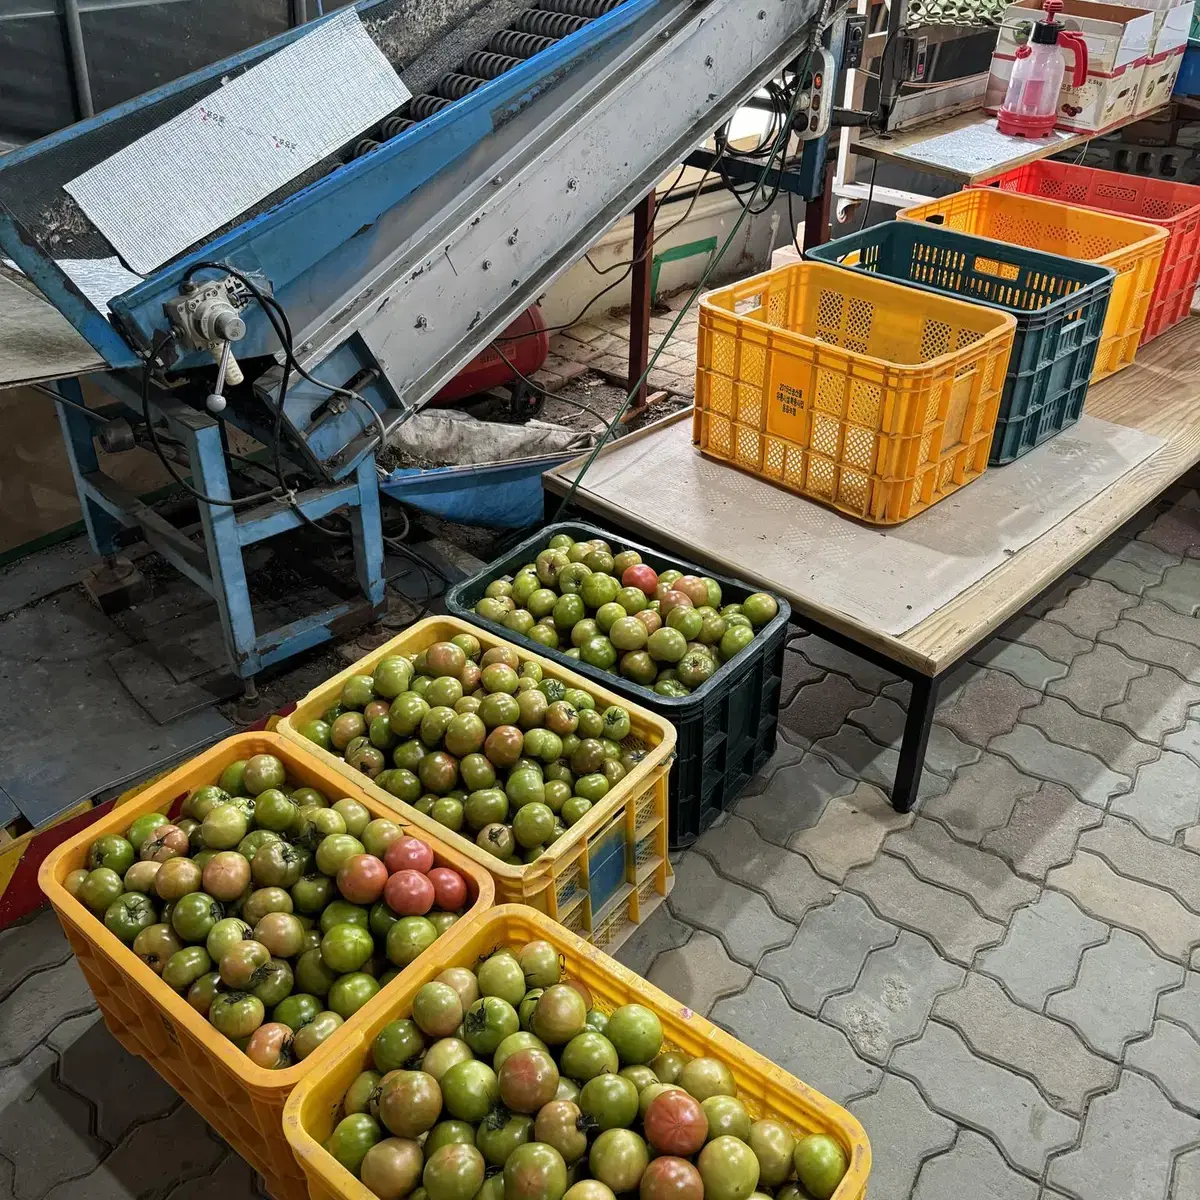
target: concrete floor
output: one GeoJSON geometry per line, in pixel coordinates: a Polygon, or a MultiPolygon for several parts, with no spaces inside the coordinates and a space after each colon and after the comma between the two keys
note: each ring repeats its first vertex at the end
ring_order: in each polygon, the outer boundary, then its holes
{"type": "MultiPolygon", "coordinates": [[[[788,644],[780,752],[721,824],[678,860],[675,892],[619,954],[633,968],[856,1113],[872,1138],[871,1200],[1198,1200],[1200,1192],[1200,864],[1200,496],[1181,488],[1114,539],[957,673],[939,708],[918,814],[895,815],[879,787],[893,771],[906,685],[810,636],[788,644]]],[[[0,934],[0,1196],[81,1200],[235,1200],[260,1194],[251,1173],[142,1062],[126,1058],[103,1028],[51,914],[0,934]]]]}

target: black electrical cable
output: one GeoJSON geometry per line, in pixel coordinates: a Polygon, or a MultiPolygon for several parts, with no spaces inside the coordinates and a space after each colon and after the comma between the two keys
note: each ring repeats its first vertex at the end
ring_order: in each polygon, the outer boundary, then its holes
{"type": "Polygon", "coordinates": [[[594,409],[584,403],[560,396],[545,389],[523,373],[507,356],[497,343],[493,341],[492,345],[496,352],[513,373],[529,387],[547,399],[559,401],[589,413],[600,421],[606,421],[605,417],[594,409]]]}
{"type": "Polygon", "coordinates": [[[857,232],[861,232],[866,226],[867,221],[871,208],[875,183],[876,171],[878,164],[878,159],[873,158],[871,166],[867,198],[857,232]]]}
{"type": "MultiPolygon", "coordinates": [[[[625,262],[618,262],[604,268],[600,268],[593,262],[589,251],[584,254],[584,260],[594,273],[602,277],[622,267],[632,266],[634,262],[645,257],[644,252],[635,259],[625,262]]],[[[681,181],[687,169],[687,163],[681,165],[677,175],[661,199],[657,201],[659,207],[665,206],[670,200],[681,181]]]]}
{"type": "Polygon", "coordinates": [[[385,442],[385,432],[376,411],[357,392],[315,379],[300,365],[295,356],[292,330],[285,310],[276,298],[265,294],[243,273],[220,263],[204,261],[191,265],[185,275],[185,282],[200,270],[209,269],[220,271],[238,280],[256,301],[271,325],[283,349],[285,360],[278,398],[274,406],[274,420],[272,442],[273,469],[279,484],[279,491],[271,498],[283,498],[302,523],[327,536],[340,539],[352,537],[351,532],[329,529],[310,518],[296,502],[294,489],[289,484],[284,473],[282,459],[282,427],[286,398],[292,370],[310,382],[335,394],[347,395],[357,399],[369,409],[379,424],[380,444],[385,442]]]}
{"type": "Polygon", "coordinates": [[[395,552],[410,560],[421,571],[425,594],[418,600],[412,599],[392,582],[402,571],[385,579],[385,585],[390,587],[403,598],[420,606],[418,620],[429,614],[431,602],[444,595],[452,581],[434,564],[426,560],[409,547],[394,538],[384,536],[383,543],[395,552]],[[441,580],[443,586],[437,589],[431,582],[431,575],[441,580]]]}
{"type": "Polygon", "coordinates": [[[175,336],[171,334],[157,337],[143,367],[141,393],[142,413],[154,451],[162,464],[177,485],[181,486],[195,498],[205,503],[220,507],[236,508],[246,504],[277,498],[278,494],[275,489],[233,499],[224,499],[208,496],[197,489],[180,474],[165,453],[160,443],[150,415],[150,386],[153,360],[175,336]]]}
{"type": "Polygon", "coordinates": [[[41,393],[55,402],[77,410],[83,413],[92,420],[100,424],[108,424],[110,419],[101,413],[75,401],[67,399],[50,387],[40,384],[32,384],[30,389],[41,393]]]}
{"type": "Polygon", "coordinates": [[[793,209],[793,195],[790,190],[787,195],[787,205],[792,246],[797,252],[801,252],[801,248],[798,240],[798,232],[793,209]]]}

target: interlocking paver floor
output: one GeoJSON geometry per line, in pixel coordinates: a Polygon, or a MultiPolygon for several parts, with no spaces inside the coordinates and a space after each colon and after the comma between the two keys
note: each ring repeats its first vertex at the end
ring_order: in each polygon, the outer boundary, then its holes
{"type": "MultiPolygon", "coordinates": [[[[957,673],[944,695],[932,744],[941,748],[914,816],[893,814],[878,786],[890,783],[897,713],[907,689],[885,673],[799,631],[788,645],[779,751],[719,827],[677,858],[675,891],[618,954],[631,966],[857,1113],[873,1142],[872,1200],[1200,1200],[1200,616],[1200,497],[1182,487],[1095,554],[957,673]]],[[[0,1199],[237,1200],[263,1194],[253,1174],[141,1061],[127,1057],[103,1028],[51,913],[0,933],[0,1199]]]]}

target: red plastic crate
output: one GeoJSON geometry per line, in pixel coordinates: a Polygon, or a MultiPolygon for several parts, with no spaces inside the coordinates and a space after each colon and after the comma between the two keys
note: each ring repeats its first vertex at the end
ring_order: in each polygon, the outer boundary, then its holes
{"type": "Polygon", "coordinates": [[[1200,275],[1200,187],[1084,167],[1057,161],[1042,160],[1025,165],[976,187],[994,186],[1004,190],[1153,222],[1167,229],[1169,235],[1148,310],[1140,345],[1145,344],[1189,315],[1193,293],[1200,275]]]}

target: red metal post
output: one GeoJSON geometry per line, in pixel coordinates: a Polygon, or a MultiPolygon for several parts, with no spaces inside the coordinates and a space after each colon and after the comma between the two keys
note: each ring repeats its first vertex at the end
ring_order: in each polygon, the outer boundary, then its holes
{"type": "Polygon", "coordinates": [[[654,224],[656,208],[656,196],[653,188],[638,204],[634,210],[633,244],[635,257],[632,270],[629,340],[629,362],[628,375],[630,387],[638,384],[630,412],[646,407],[648,394],[647,369],[650,353],[649,344],[652,294],[651,290],[654,224]]]}

